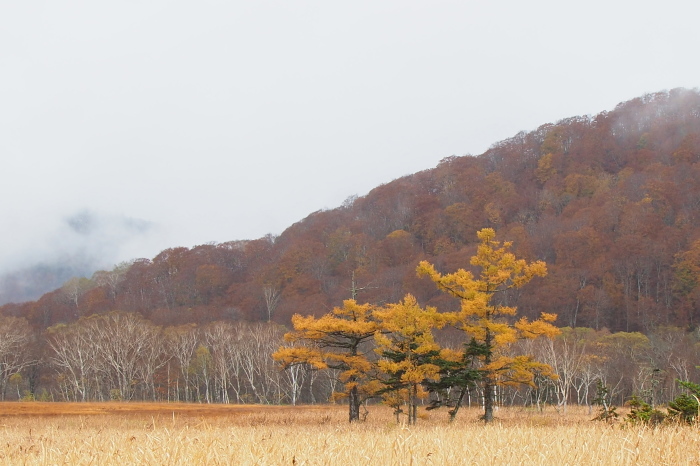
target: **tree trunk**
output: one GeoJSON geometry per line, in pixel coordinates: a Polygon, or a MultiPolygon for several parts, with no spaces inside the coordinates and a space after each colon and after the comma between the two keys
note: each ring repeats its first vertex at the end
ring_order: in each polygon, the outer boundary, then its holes
{"type": "MultiPolygon", "coordinates": [[[[495,382],[490,373],[486,373],[484,379],[484,413],[483,420],[487,423],[493,422],[494,393],[495,382]]],[[[484,342],[488,351],[484,360],[484,365],[487,366],[492,363],[492,354],[491,352],[493,345],[492,341],[493,337],[490,331],[487,330],[484,342]]]]}
{"type": "Polygon", "coordinates": [[[417,416],[417,384],[413,384],[411,387],[410,392],[409,418],[409,424],[414,425],[416,424],[417,416]]]}
{"type": "Polygon", "coordinates": [[[493,421],[494,392],[494,384],[487,375],[485,384],[484,385],[484,413],[483,420],[488,423],[493,421]]]}
{"type": "Polygon", "coordinates": [[[349,422],[355,422],[359,421],[360,417],[360,400],[357,385],[350,390],[349,395],[349,422]]]}
{"type": "Polygon", "coordinates": [[[454,408],[448,412],[450,416],[449,422],[452,423],[455,419],[460,407],[461,407],[462,402],[465,395],[468,390],[468,386],[464,385],[461,389],[460,394],[454,408]]]}

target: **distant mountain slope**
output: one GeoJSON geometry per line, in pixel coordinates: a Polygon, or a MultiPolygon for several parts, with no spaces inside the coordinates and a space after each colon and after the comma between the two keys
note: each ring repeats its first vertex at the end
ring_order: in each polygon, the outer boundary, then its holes
{"type": "Polygon", "coordinates": [[[559,324],[630,331],[666,324],[697,326],[700,312],[700,91],[679,89],[639,97],[595,116],[569,118],[499,142],[479,156],[449,157],[432,169],[394,180],[336,209],[315,212],[274,238],[165,250],[151,260],[141,259],[113,271],[96,273],[90,280],[74,280],[34,302],[1,307],[3,313],[27,316],[34,325],[44,327],[81,316],[115,309],[138,312],[160,324],[208,321],[227,318],[287,322],[293,313],[320,314],[349,297],[354,286],[358,300],[378,303],[398,300],[410,291],[422,302],[448,309],[456,304],[436,292],[431,284],[414,276],[418,260],[428,258],[443,272],[469,266],[478,228],[495,227],[501,240],[513,240],[516,255],[548,262],[550,274],[522,291],[503,297],[531,316],[543,311],[559,313],[559,324]]]}
{"type": "Polygon", "coordinates": [[[73,277],[92,273],[93,269],[89,264],[77,262],[70,257],[65,257],[63,261],[58,260],[48,264],[38,264],[0,276],[0,303],[25,301],[39,297],[46,291],[61,285],[73,277]]]}

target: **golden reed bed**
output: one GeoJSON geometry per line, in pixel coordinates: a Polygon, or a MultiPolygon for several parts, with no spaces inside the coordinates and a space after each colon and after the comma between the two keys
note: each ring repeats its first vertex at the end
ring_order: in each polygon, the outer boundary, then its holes
{"type": "Polygon", "coordinates": [[[479,410],[464,410],[453,425],[447,425],[445,411],[423,414],[416,427],[397,425],[388,408],[370,407],[367,422],[348,425],[346,408],[338,406],[289,407],[136,403],[0,403],[0,464],[83,465],[192,465],[196,464],[323,465],[423,465],[527,465],[652,464],[657,465],[700,464],[700,432],[697,427],[629,428],[611,427],[591,420],[587,410],[570,408],[565,416],[549,408],[542,413],[519,408],[499,410],[495,424],[486,426],[478,420],[479,410]]]}

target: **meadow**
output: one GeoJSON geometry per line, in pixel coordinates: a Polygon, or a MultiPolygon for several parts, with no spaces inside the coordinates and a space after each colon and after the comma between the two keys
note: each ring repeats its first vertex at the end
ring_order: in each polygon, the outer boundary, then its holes
{"type": "Polygon", "coordinates": [[[448,424],[446,411],[422,412],[416,426],[397,423],[389,408],[371,406],[366,421],[350,425],[347,421],[347,408],[342,406],[279,407],[273,406],[134,403],[72,403],[0,402],[0,464],[55,465],[183,465],[206,464],[277,465],[479,465],[598,464],[633,465],[700,464],[700,433],[697,428],[688,426],[640,427],[625,428],[592,421],[587,409],[569,408],[566,414],[547,408],[542,412],[524,408],[499,409],[494,424],[485,425],[478,419],[480,412],[475,409],[464,409],[453,424],[448,424]]]}

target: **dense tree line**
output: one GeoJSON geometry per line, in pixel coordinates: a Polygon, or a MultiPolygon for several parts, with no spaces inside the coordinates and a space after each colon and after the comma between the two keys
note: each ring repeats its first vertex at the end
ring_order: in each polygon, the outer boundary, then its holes
{"type": "Polygon", "coordinates": [[[282,372],[270,356],[281,345],[284,328],[272,323],[215,322],[199,327],[193,324],[162,328],[134,313],[111,312],[82,318],[70,324],[58,324],[37,335],[23,319],[4,317],[0,319],[0,386],[3,398],[17,398],[68,401],[144,400],[219,403],[295,403],[301,396],[303,389],[305,402],[314,402],[333,386],[328,374],[313,373],[302,367],[282,372]],[[32,347],[41,348],[34,353],[32,347]]]}
{"type": "MultiPolygon", "coordinates": [[[[341,390],[336,371],[318,371],[302,364],[284,372],[272,358],[272,353],[288,343],[283,340],[285,329],[274,323],[234,323],[223,321],[197,326],[157,327],[136,314],[109,313],[85,318],[67,325],[60,325],[38,334],[24,319],[0,317],[0,392],[4,400],[35,399],[62,401],[104,401],[112,399],[226,403],[322,403],[330,401],[332,392],[341,390]]],[[[503,355],[531,354],[537,360],[549,364],[558,378],[536,378],[536,386],[498,386],[495,390],[497,405],[553,405],[564,411],[569,404],[590,405],[596,396],[596,381],[602,381],[610,390],[614,403],[623,406],[635,393],[654,405],[667,403],[683,392],[675,380],[699,382],[700,350],[700,332],[675,327],[659,327],[649,334],[567,327],[553,340],[524,340],[512,345],[503,355]]],[[[436,331],[435,339],[443,346],[458,348],[453,331],[436,331]]],[[[482,389],[477,387],[465,394],[465,405],[482,405],[482,389]]],[[[429,405],[429,399],[420,402],[429,405]]]]}

